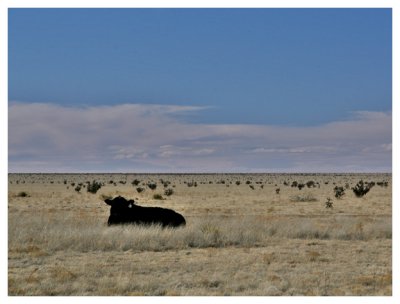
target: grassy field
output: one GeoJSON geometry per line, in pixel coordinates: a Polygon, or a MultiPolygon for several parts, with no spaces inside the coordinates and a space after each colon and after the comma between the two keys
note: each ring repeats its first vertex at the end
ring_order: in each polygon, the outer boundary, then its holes
{"type": "Polygon", "coordinates": [[[9,295],[219,295],[392,295],[392,177],[387,174],[204,174],[197,175],[180,174],[64,174],[9,174],[8,197],[8,273],[9,295]],[[119,195],[135,200],[139,205],[171,208],[185,216],[187,227],[175,229],[162,229],[158,227],[125,226],[107,227],[109,208],[103,201],[104,197],[119,195]],[[360,180],[376,183],[366,195],[357,198],[352,189],[360,180]],[[103,184],[96,194],[87,191],[88,183],[95,180],[103,184]],[[334,187],[343,187],[345,194],[340,198],[335,197],[334,187]],[[151,181],[158,185],[153,191],[146,185],[151,181]],[[172,195],[166,195],[165,189],[172,189],[172,195]],[[327,208],[328,197],[333,204],[331,208],[327,208]],[[294,181],[304,185],[301,191],[294,181]],[[146,189],[139,194],[137,188],[146,189]]]}

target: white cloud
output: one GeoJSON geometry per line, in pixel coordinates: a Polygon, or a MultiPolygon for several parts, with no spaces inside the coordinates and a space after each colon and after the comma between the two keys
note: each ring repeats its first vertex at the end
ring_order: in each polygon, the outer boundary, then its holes
{"type": "Polygon", "coordinates": [[[322,125],[307,127],[288,127],[265,125],[225,124],[192,124],[181,119],[186,113],[204,110],[206,107],[127,104],[108,106],[84,107],[66,107],[52,104],[11,102],[9,106],[9,172],[26,171],[36,172],[63,171],[163,171],[177,172],[190,171],[208,172],[257,171],[264,167],[274,171],[368,171],[391,170],[391,138],[392,134],[391,113],[361,111],[353,113],[351,119],[337,121],[322,125]]]}

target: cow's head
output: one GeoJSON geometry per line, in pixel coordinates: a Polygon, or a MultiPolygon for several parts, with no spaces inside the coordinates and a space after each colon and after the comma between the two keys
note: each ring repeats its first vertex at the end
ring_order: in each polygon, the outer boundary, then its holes
{"type": "Polygon", "coordinates": [[[135,204],[134,200],[129,200],[129,201],[124,198],[120,196],[117,197],[113,199],[109,199],[109,198],[104,200],[106,204],[110,205],[111,207],[111,213],[116,213],[123,212],[127,210],[132,209],[135,205],[135,204]]]}

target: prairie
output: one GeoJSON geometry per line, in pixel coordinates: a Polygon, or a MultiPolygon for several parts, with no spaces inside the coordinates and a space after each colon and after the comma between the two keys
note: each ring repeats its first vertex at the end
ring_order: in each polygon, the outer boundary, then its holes
{"type": "Polygon", "coordinates": [[[169,296],[218,295],[250,296],[303,295],[311,296],[334,295],[392,295],[392,178],[390,174],[9,174],[8,189],[8,295],[137,295],[164,295],[169,296]],[[103,202],[104,198],[119,195],[135,200],[139,205],[171,208],[185,216],[187,227],[175,229],[162,229],[158,226],[146,227],[130,225],[107,227],[109,207],[103,202]],[[372,185],[370,191],[360,198],[351,191],[360,180],[372,185]],[[95,193],[88,192],[88,182],[99,182],[102,187],[95,193]],[[340,198],[335,197],[334,187],[343,187],[345,194],[340,198]],[[149,183],[156,184],[155,190],[150,189],[149,183]],[[327,208],[328,197],[333,207],[327,208]],[[140,194],[136,188],[144,189],[140,194]]]}

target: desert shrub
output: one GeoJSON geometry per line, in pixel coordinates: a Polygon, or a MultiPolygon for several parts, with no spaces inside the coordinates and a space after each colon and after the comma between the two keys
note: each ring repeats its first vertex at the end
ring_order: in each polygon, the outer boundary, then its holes
{"type": "Polygon", "coordinates": [[[192,182],[188,182],[187,185],[189,187],[193,187],[191,186],[197,187],[197,182],[195,181],[190,181],[192,182]]]}
{"type": "Polygon", "coordinates": [[[164,193],[166,196],[170,196],[174,193],[173,189],[169,188],[165,190],[164,193]]]}
{"type": "Polygon", "coordinates": [[[147,182],[147,186],[152,190],[155,190],[157,188],[157,184],[153,182],[149,182],[148,184],[147,182]]]}
{"type": "Polygon", "coordinates": [[[248,180],[247,179],[246,184],[250,185],[248,184],[251,184],[251,182],[252,181],[248,180]]]}
{"type": "Polygon", "coordinates": [[[344,195],[345,195],[345,192],[344,187],[335,186],[334,190],[335,194],[335,197],[339,199],[344,195]]]}
{"type": "Polygon", "coordinates": [[[361,197],[365,195],[369,192],[373,185],[372,183],[364,183],[363,180],[360,180],[355,187],[352,187],[352,189],[354,193],[357,197],[361,197]]]}
{"type": "Polygon", "coordinates": [[[140,193],[144,191],[146,189],[142,187],[137,187],[136,190],[139,194],[140,193]]]}
{"type": "Polygon", "coordinates": [[[239,181],[240,180],[236,181],[236,185],[240,185],[242,183],[239,181]]]}
{"type": "Polygon", "coordinates": [[[308,188],[315,187],[316,186],[314,181],[308,181],[306,184],[308,188]]]}
{"type": "Polygon", "coordinates": [[[18,193],[17,196],[18,197],[28,197],[29,196],[27,192],[23,191],[22,191],[18,193]]]}
{"type": "Polygon", "coordinates": [[[96,181],[97,180],[93,180],[90,184],[90,182],[87,182],[88,186],[87,184],[87,192],[89,192],[93,194],[97,193],[97,192],[102,186],[102,184],[101,183],[96,181]]]}
{"type": "Polygon", "coordinates": [[[161,194],[154,194],[153,197],[153,199],[158,200],[163,200],[163,198],[161,194]]]}
{"type": "Polygon", "coordinates": [[[376,184],[382,187],[388,187],[388,181],[384,181],[380,182],[377,182],[376,184]]]}
{"type": "Polygon", "coordinates": [[[297,181],[293,181],[291,185],[291,187],[297,187],[298,186],[298,182],[297,181]]]}
{"type": "Polygon", "coordinates": [[[280,188],[276,188],[275,190],[276,194],[279,194],[280,192],[280,188]]]}
{"type": "Polygon", "coordinates": [[[297,188],[298,186],[299,191],[300,190],[305,187],[305,184],[301,183],[298,183],[297,188]]]}
{"type": "Polygon", "coordinates": [[[331,198],[328,197],[326,202],[325,203],[325,207],[328,208],[333,208],[333,200],[332,202],[331,198]]]}
{"type": "Polygon", "coordinates": [[[77,185],[79,186],[76,186],[74,190],[77,192],[80,192],[81,188],[81,186],[77,185]]]}
{"type": "Polygon", "coordinates": [[[253,190],[254,190],[254,186],[253,185],[249,185],[249,187],[253,190]]]}
{"type": "Polygon", "coordinates": [[[135,179],[134,179],[131,184],[134,186],[135,186],[139,185],[140,181],[141,180],[135,179]]]}

